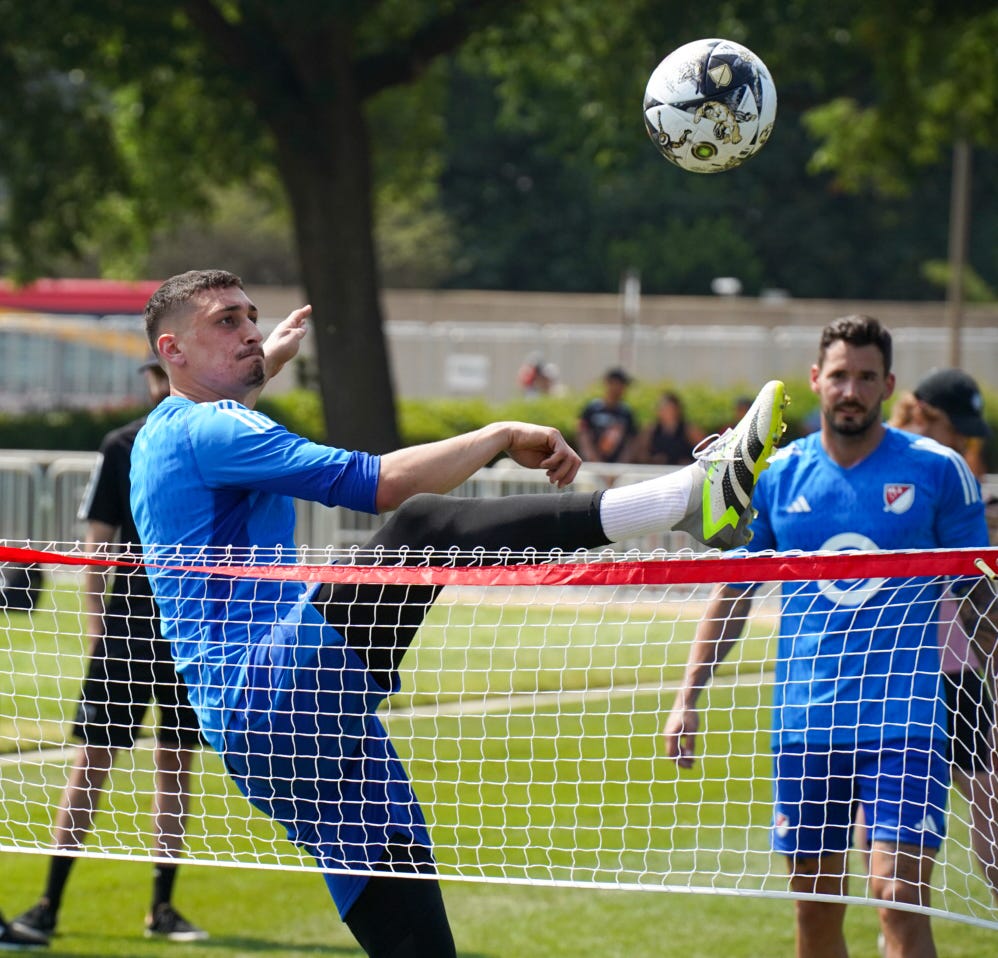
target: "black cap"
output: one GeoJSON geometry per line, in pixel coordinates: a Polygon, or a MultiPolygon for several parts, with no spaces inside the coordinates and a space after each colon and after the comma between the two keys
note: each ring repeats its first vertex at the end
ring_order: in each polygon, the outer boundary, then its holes
{"type": "Polygon", "coordinates": [[[137,371],[142,372],[153,369],[157,369],[162,372],[163,368],[161,364],[157,358],[151,356],[139,366],[137,371]]]}
{"type": "Polygon", "coordinates": [[[604,380],[616,380],[621,382],[626,385],[631,384],[632,378],[623,367],[612,367],[604,375],[604,380]]]}
{"type": "Polygon", "coordinates": [[[920,381],[914,391],[916,397],[927,404],[946,413],[956,431],[964,436],[985,438],[991,434],[982,414],[983,401],[977,384],[973,378],[962,370],[949,368],[933,370],[920,381]]]}

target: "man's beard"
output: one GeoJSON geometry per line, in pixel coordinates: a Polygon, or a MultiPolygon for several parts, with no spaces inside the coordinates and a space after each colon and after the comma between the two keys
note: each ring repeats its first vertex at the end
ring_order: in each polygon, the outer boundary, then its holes
{"type": "Polygon", "coordinates": [[[846,421],[836,420],[836,410],[832,410],[826,417],[829,427],[832,431],[842,436],[857,436],[865,434],[881,419],[881,409],[879,405],[873,408],[861,419],[853,419],[846,421]]]}
{"type": "Polygon", "coordinates": [[[254,363],[248,373],[245,382],[248,387],[255,388],[262,386],[266,381],[265,361],[261,356],[259,361],[254,363]]]}

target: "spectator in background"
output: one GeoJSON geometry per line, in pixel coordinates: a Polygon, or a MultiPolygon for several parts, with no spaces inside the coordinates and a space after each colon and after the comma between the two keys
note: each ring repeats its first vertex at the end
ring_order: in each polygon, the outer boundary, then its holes
{"type": "Polygon", "coordinates": [[[538,354],[532,354],[520,369],[517,378],[524,398],[533,398],[538,396],[549,395],[558,391],[560,371],[554,363],[548,362],[538,354]]]}
{"type": "Polygon", "coordinates": [[[703,437],[703,431],[687,423],[683,403],[679,395],[672,391],[666,391],[660,397],[656,406],[656,419],[641,432],[638,441],[638,461],[645,463],[668,465],[686,465],[694,461],[693,449],[703,437]]]}
{"type": "Polygon", "coordinates": [[[735,423],[739,422],[752,403],[753,399],[744,395],[740,395],[735,400],[734,404],[733,417],[727,428],[732,428],[735,423]]]}
{"type": "Polygon", "coordinates": [[[633,378],[621,367],[613,367],[603,376],[604,392],[602,397],[590,400],[582,410],[577,429],[579,452],[584,461],[609,463],[634,461],[637,424],[632,410],[624,398],[633,378]]]}
{"type": "MultiPolygon", "coordinates": [[[[48,937],[55,932],[63,894],[76,858],[65,852],[80,849],[93,825],[96,807],[119,749],[133,747],[151,699],[155,698],[160,717],[154,754],[155,792],[153,804],[154,854],[161,859],[177,859],[183,847],[192,758],[201,741],[198,720],[189,704],[185,684],[178,678],[167,641],[159,634],[159,617],[145,572],[140,569],[124,569],[115,574],[105,600],[106,569],[92,565],[83,575],[83,603],[91,656],[72,731],[79,743],[56,816],[46,884],[39,902],[12,922],[12,929],[20,935],[48,937]]],[[[129,505],[131,453],[144,417],[111,432],[104,438],[78,517],[86,522],[86,551],[97,552],[116,542],[138,544],[139,539],[129,505]]],[[[201,941],[209,936],[178,913],[171,902],[178,865],[172,860],[155,864],[151,908],[146,920],[146,936],[175,941],[201,941]]],[[[169,394],[169,382],[158,361],[149,361],[141,367],[154,406],[169,394]]]]}
{"type": "MultiPolygon", "coordinates": [[[[969,804],[971,845],[996,902],[998,898],[998,777],[994,759],[994,705],[982,673],[982,666],[957,615],[957,600],[946,594],[940,606],[939,633],[949,736],[949,756],[953,781],[969,804]]],[[[982,416],[983,404],[977,384],[968,374],[957,369],[932,370],[911,392],[901,396],[894,406],[889,425],[928,437],[965,455],[970,439],[986,439],[990,432],[982,416]]]]}
{"type": "Polygon", "coordinates": [[[921,425],[915,430],[954,448],[966,458],[980,479],[986,471],[983,461],[983,441],[989,438],[991,432],[983,418],[983,400],[977,383],[970,375],[959,369],[938,369],[931,372],[919,382],[913,393],[916,403],[913,413],[914,421],[921,425]]]}

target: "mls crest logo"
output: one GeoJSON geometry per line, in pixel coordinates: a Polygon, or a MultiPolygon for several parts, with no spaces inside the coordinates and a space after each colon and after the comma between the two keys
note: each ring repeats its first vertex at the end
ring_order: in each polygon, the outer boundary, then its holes
{"type": "Polygon", "coordinates": [[[884,511],[896,514],[902,514],[910,509],[913,504],[915,495],[915,485],[910,483],[897,483],[893,484],[885,484],[883,491],[884,505],[884,511]]]}

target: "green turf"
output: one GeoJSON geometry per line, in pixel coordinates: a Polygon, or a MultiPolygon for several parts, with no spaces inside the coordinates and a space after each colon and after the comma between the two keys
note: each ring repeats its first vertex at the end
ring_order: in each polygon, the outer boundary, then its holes
{"type": "MultiPolygon", "coordinates": [[[[793,954],[793,907],[790,902],[721,896],[570,889],[444,882],[444,892],[461,958],[580,958],[660,958],[664,955],[734,958],[793,954]]],[[[49,952],[53,956],[103,956],[109,958],[161,958],[165,955],[223,958],[277,958],[303,955],[362,956],[341,924],[317,874],[186,866],[179,877],[175,903],[213,934],[209,943],[186,945],[146,941],[142,935],[141,919],[148,904],[150,868],[146,864],[85,859],[77,864],[64,904],[60,932],[49,952]]],[[[43,877],[44,860],[35,856],[5,855],[0,873],[0,903],[8,916],[33,901],[43,877]]],[[[981,958],[995,953],[996,933],[950,921],[934,922],[938,952],[948,958],[981,958]]],[[[846,928],[852,958],[876,958],[876,916],[873,908],[850,907],[846,928]]]]}
{"type": "MultiPolygon", "coordinates": [[[[767,847],[769,780],[765,686],[715,684],[710,693],[705,756],[695,772],[681,773],[662,756],[658,732],[672,698],[668,689],[628,687],[678,679],[693,625],[665,605],[605,606],[598,601],[582,606],[440,604],[430,617],[410,661],[400,706],[508,693],[589,688],[594,696],[555,703],[521,701],[512,711],[389,715],[389,725],[431,819],[442,873],[496,877],[628,883],[648,887],[669,883],[732,892],[762,887],[778,892],[787,886],[767,847]],[[618,691],[612,698],[597,691],[612,684],[618,691]]],[[[461,956],[722,955],[734,958],[792,951],[793,907],[789,901],[739,896],[445,881],[445,892],[461,956]]],[[[88,858],[77,863],[53,955],[212,955],[224,958],[246,955],[359,954],[337,919],[320,877],[310,871],[184,866],[176,904],[214,934],[210,945],[164,945],[141,938],[141,921],[149,891],[149,863],[88,858]]],[[[14,687],[0,690],[0,729],[12,749],[16,732],[62,742],[65,715],[78,690],[83,650],[73,592],[50,593],[36,617],[12,616],[0,645],[0,666],[14,687]]],[[[251,811],[222,773],[217,756],[204,754],[189,839],[191,856],[302,864],[302,856],[275,836],[275,826],[251,811]]],[[[53,761],[42,770],[0,771],[0,842],[45,847],[54,804],[65,780],[65,765],[53,761]]],[[[92,846],[144,848],[147,844],[150,750],[141,748],[122,760],[93,837],[92,846]]],[[[29,904],[41,889],[45,858],[41,855],[7,854],[0,869],[0,907],[10,914],[29,904]]],[[[992,954],[997,934],[954,922],[936,921],[941,954],[957,956],[992,954]]],[[[947,850],[954,890],[987,907],[965,854],[966,839],[957,822],[947,850]]],[[[853,956],[875,955],[876,914],[870,907],[850,908],[849,933],[853,956]]],[[[749,662],[765,662],[771,630],[763,622],[738,651],[749,662]]]]}

